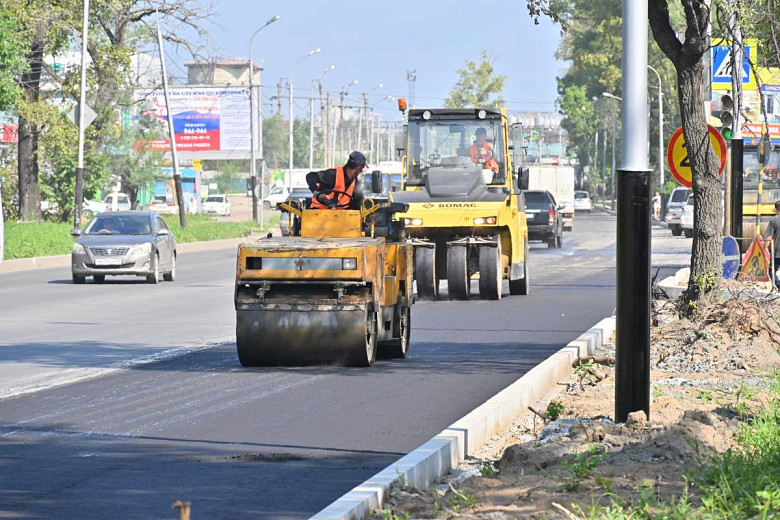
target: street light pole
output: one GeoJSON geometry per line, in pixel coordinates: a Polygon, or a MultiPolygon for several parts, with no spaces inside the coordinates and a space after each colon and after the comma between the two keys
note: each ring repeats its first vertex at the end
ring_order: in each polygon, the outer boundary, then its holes
{"type": "MultiPolygon", "coordinates": [[[[255,127],[254,80],[253,43],[255,36],[266,27],[281,18],[277,14],[252,34],[249,44],[249,87],[250,109],[250,183],[252,190],[252,217],[255,222],[262,222],[262,210],[258,216],[258,187],[256,167],[256,157],[255,152],[256,144],[260,149],[260,154],[262,159],[262,129],[260,129],[259,136],[259,144],[257,139],[258,133],[255,127]]],[[[262,126],[262,96],[260,96],[260,110],[258,114],[258,121],[262,126]]],[[[259,189],[262,196],[262,178],[259,189]]]]}
{"type": "Polygon", "coordinates": [[[381,82],[366,92],[362,93],[364,105],[363,110],[359,115],[359,119],[357,141],[357,149],[360,150],[361,149],[363,118],[364,111],[366,113],[365,117],[368,117],[368,94],[384,86],[381,82]]]}
{"type": "MultiPolygon", "coordinates": [[[[658,105],[659,109],[658,132],[658,153],[659,183],[659,192],[663,193],[664,181],[664,166],[663,155],[664,151],[663,140],[663,124],[664,120],[663,111],[663,95],[661,79],[660,75],[656,69],[649,65],[648,66],[649,69],[654,72],[658,80],[658,105]]],[[[662,196],[661,201],[661,212],[660,217],[663,222],[665,215],[665,204],[662,196]]]]}
{"type": "Polygon", "coordinates": [[[305,59],[322,51],[320,48],[316,48],[297,60],[291,67],[288,79],[289,109],[289,144],[288,149],[289,153],[288,170],[288,191],[292,193],[293,148],[294,131],[293,104],[293,70],[296,64],[305,59]]]}
{"type": "Polygon", "coordinates": [[[621,107],[622,125],[622,150],[621,169],[617,176],[616,301],[615,422],[625,422],[630,414],[642,410],[650,420],[650,303],[651,299],[650,256],[651,237],[650,214],[650,175],[647,146],[648,142],[647,111],[648,0],[623,0],[622,53],[622,93],[624,100],[621,107]]]}
{"type": "Polygon", "coordinates": [[[337,132],[337,126],[339,119],[343,119],[343,100],[344,96],[348,94],[348,89],[352,86],[358,84],[359,80],[356,79],[344,86],[339,90],[340,102],[340,111],[339,118],[336,118],[334,113],[332,117],[333,121],[332,127],[331,156],[331,160],[334,165],[336,161],[335,157],[337,132]]]}

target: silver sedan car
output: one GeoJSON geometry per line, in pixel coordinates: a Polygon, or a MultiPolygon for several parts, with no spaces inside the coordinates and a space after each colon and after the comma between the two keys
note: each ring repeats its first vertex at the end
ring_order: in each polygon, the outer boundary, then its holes
{"type": "Polygon", "coordinates": [[[72,256],[72,278],[74,284],[83,284],[87,276],[92,276],[95,283],[103,283],[106,276],[127,275],[145,276],[148,283],[157,284],[161,278],[167,281],[174,281],[176,273],[176,240],[163,219],[153,211],[119,211],[99,214],[89,221],[83,231],[75,230],[71,233],[78,237],[73,247],[72,256]]]}

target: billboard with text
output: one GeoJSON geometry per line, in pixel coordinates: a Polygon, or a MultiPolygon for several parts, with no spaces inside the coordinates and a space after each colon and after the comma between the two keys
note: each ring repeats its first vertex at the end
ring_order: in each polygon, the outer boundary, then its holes
{"type": "MultiPolygon", "coordinates": [[[[169,91],[175,138],[178,151],[188,152],[209,151],[250,150],[250,130],[249,89],[242,87],[172,87],[169,91]]],[[[154,131],[156,135],[168,135],[168,130],[164,94],[162,89],[137,91],[137,97],[139,110],[134,120],[143,130],[154,131]]],[[[147,149],[154,151],[170,151],[170,143],[168,139],[156,139],[147,144],[147,149]]]]}

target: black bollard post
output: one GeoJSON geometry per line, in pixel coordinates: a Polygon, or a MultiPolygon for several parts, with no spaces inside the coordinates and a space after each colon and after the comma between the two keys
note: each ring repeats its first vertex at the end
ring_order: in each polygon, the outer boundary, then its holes
{"type": "Polygon", "coordinates": [[[650,171],[634,171],[618,170],[617,181],[617,227],[616,302],[617,306],[616,329],[616,357],[615,422],[625,422],[629,413],[642,410],[650,417],[650,325],[651,273],[650,171]]]}

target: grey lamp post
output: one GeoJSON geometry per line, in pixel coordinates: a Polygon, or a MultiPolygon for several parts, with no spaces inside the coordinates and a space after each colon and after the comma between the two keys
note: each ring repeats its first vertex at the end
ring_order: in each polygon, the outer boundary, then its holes
{"type": "MultiPolygon", "coordinates": [[[[254,80],[253,42],[256,35],[270,24],[280,19],[280,15],[275,15],[251,35],[249,46],[249,78],[250,118],[250,173],[252,181],[252,206],[253,220],[261,223],[263,218],[262,207],[258,215],[258,201],[256,163],[256,159],[255,150],[257,144],[258,149],[259,147],[261,159],[263,155],[262,142],[262,129],[259,133],[259,143],[257,137],[258,133],[255,127],[254,80]]],[[[261,126],[262,124],[262,109],[259,112],[259,120],[261,126]]],[[[259,190],[262,196],[262,180],[261,178],[259,190]]],[[[262,106],[262,95],[260,105],[262,106]]]]}
{"type": "Polygon", "coordinates": [[[310,98],[310,122],[309,157],[309,170],[313,170],[314,136],[314,99],[315,85],[320,83],[321,78],[329,72],[336,69],[335,65],[331,65],[325,69],[320,76],[312,81],[312,94],[310,98]]]}
{"type": "MultiPolygon", "coordinates": [[[[654,72],[658,80],[658,103],[659,109],[658,132],[659,141],[658,142],[658,153],[659,183],[659,191],[663,192],[664,182],[663,142],[663,94],[660,74],[656,69],[649,65],[648,66],[649,69],[654,72]]],[[[665,216],[665,205],[662,196],[661,203],[661,220],[663,220],[665,216]]]]}
{"type": "MultiPolygon", "coordinates": [[[[611,179],[611,183],[612,201],[611,205],[613,210],[615,209],[615,173],[616,163],[615,154],[616,132],[615,118],[613,118],[612,125],[612,156],[611,179]]],[[[606,92],[602,94],[605,97],[617,100],[618,102],[622,102],[622,98],[606,92]]]]}
{"type": "Polygon", "coordinates": [[[288,191],[292,193],[292,181],[293,159],[293,141],[294,133],[293,129],[294,125],[293,110],[293,70],[296,64],[305,59],[322,51],[319,47],[308,52],[307,54],[295,61],[291,67],[288,82],[289,104],[289,144],[288,148],[289,152],[288,171],[288,191]]]}

